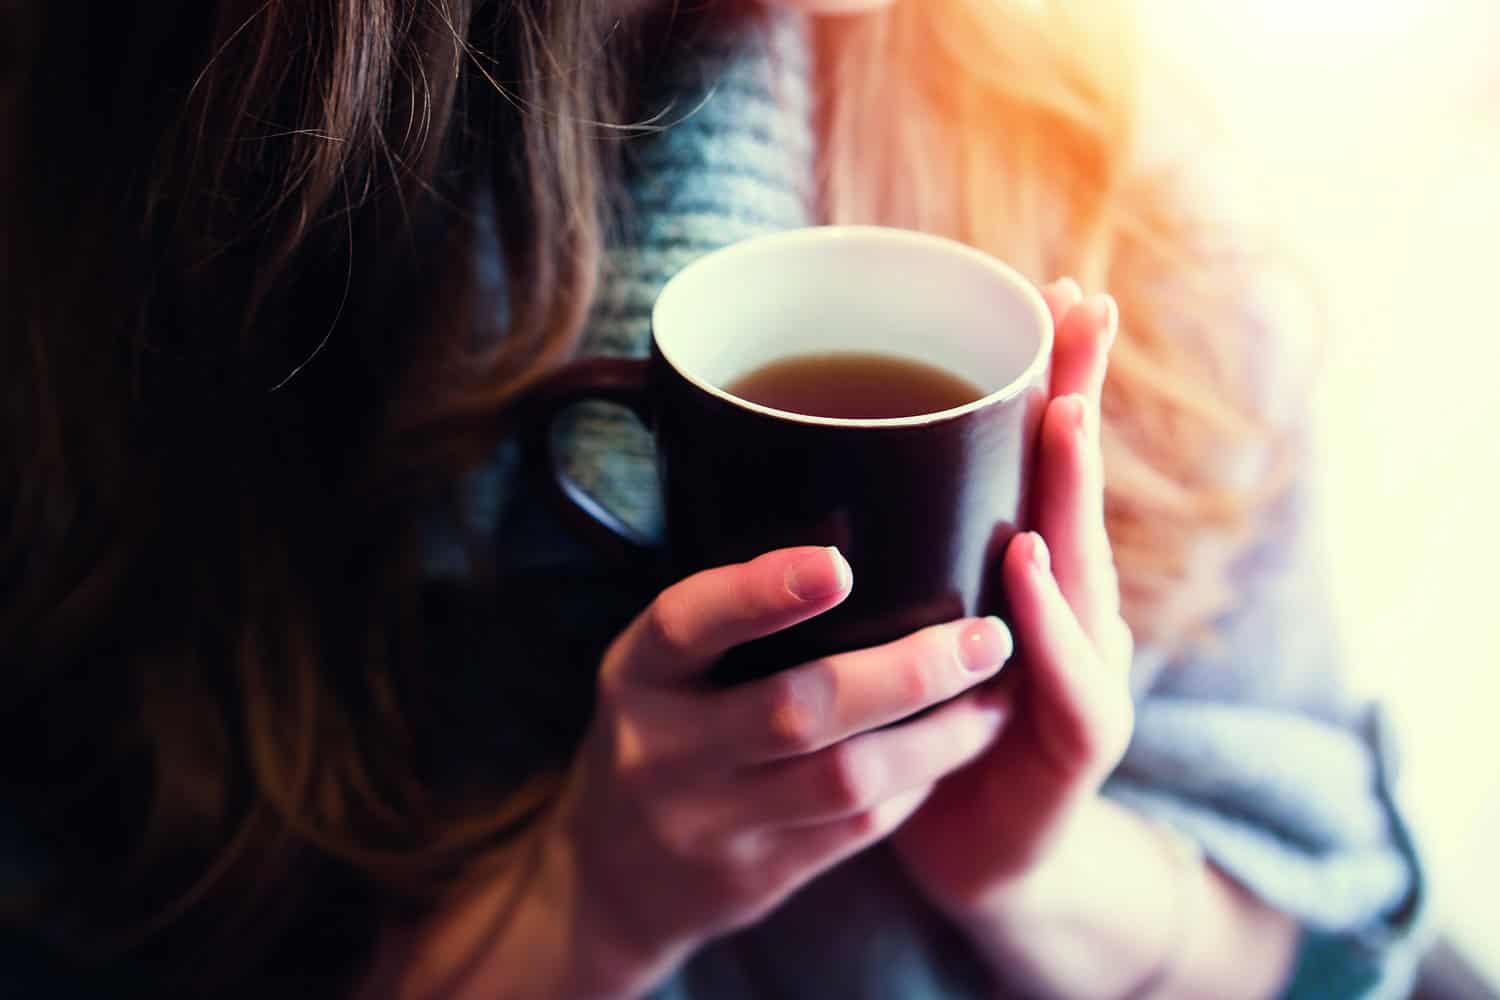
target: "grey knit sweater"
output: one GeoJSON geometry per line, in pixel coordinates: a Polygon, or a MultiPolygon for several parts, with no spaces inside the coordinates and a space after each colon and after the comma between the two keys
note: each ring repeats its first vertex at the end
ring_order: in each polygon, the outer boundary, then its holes
{"type": "MultiPolygon", "coordinates": [[[[1236,570],[1240,604],[1221,625],[1222,652],[1163,666],[1145,649],[1139,676],[1155,679],[1140,693],[1136,737],[1105,793],[1192,836],[1218,866],[1304,926],[1302,953],[1290,994],[1297,997],[1400,996],[1412,972],[1425,896],[1415,849],[1393,801],[1389,730],[1379,712],[1344,691],[1309,516],[1306,487],[1293,491],[1264,527],[1265,543],[1236,570]]],[[[626,226],[610,252],[584,343],[584,353],[641,356],[647,349],[649,307],[665,279],[696,256],[739,239],[812,220],[813,146],[804,26],[789,15],[733,39],[710,39],[675,66],[659,98],[675,125],[634,145],[626,226]]],[[[661,988],[660,997],[678,1000],[765,997],[961,997],[989,995],[985,971],[959,938],[916,898],[878,848],[823,876],[757,926],[708,946],[661,988]]],[[[649,438],[622,413],[592,409],[567,427],[566,463],[575,480],[649,534],[659,531],[661,518],[649,438]]],[[[587,566],[590,557],[520,493],[505,458],[474,486],[478,524],[502,522],[501,550],[511,565],[587,566]]],[[[434,568],[452,567],[435,541],[434,568]]]]}

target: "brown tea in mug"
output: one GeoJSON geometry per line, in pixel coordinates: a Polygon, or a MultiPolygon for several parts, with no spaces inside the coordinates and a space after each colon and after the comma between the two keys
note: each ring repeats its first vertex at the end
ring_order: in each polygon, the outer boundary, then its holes
{"type": "Polygon", "coordinates": [[[725,388],[735,396],[770,408],[813,416],[842,419],[884,419],[929,414],[972,403],[988,393],[962,377],[924,362],[874,353],[840,352],[794,356],[769,363],[734,381],[725,388]]]}

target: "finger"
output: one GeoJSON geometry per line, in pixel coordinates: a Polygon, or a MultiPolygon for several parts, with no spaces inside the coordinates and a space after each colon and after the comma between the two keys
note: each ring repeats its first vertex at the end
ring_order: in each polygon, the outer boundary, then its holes
{"type": "Polygon", "coordinates": [[[1077,281],[1069,277],[1064,277],[1042,288],[1041,293],[1048,306],[1052,318],[1055,331],[1060,328],[1069,311],[1083,299],[1083,292],[1077,281]]]}
{"type": "Polygon", "coordinates": [[[1039,713],[1037,724],[1050,757],[1059,766],[1075,770],[1115,764],[1128,738],[1132,721],[1126,671],[1105,671],[1100,657],[1066,601],[1051,572],[1049,551],[1041,536],[1030,531],[1018,537],[1008,549],[1003,568],[1018,642],[1025,652],[1026,680],[1035,699],[1027,701],[1027,710],[1039,713]]]}
{"type": "Polygon", "coordinates": [[[947,700],[995,675],[1009,658],[1014,645],[1008,628],[998,619],[986,617],[933,626],[883,646],[827,657],[743,686],[702,696],[693,715],[701,744],[717,748],[717,755],[736,766],[815,753],[855,734],[895,722],[947,700]]]}
{"type": "Polygon", "coordinates": [[[1113,298],[1107,295],[1094,295],[1071,308],[1057,327],[1054,347],[1051,392],[1054,397],[1078,392],[1097,404],[1106,373],[1108,353],[1118,331],[1118,307],[1113,298]]]}
{"type": "Polygon", "coordinates": [[[852,738],[812,755],[771,763],[740,774],[728,803],[733,813],[725,818],[730,829],[762,829],[822,824],[870,812],[894,797],[931,785],[974,759],[993,741],[1006,714],[999,700],[978,694],[953,701],[917,719],[852,738]]]}
{"type": "Polygon", "coordinates": [[[701,672],[732,647],[784,629],[824,612],[844,601],[852,588],[852,570],[837,549],[806,547],[775,551],[745,563],[710,570],[694,575],[666,590],[626,628],[606,656],[602,672],[609,678],[659,683],[686,678],[701,672]]]}
{"type": "Polygon", "coordinates": [[[758,836],[756,855],[762,859],[757,865],[770,882],[778,887],[777,899],[784,899],[816,876],[890,835],[924,804],[933,790],[930,786],[915,789],[893,798],[866,812],[828,823],[773,831],[758,836]]]}
{"type": "Polygon", "coordinates": [[[1065,598],[1090,638],[1101,639],[1119,612],[1118,580],[1104,518],[1103,466],[1098,437],[1097,412],[1082,395],[1072,394],[1051,400],[1043,419],[1037,475],[1037,525],[1050,550],[1052,571],[1065,598]]]}
{"type": "Polygon", "coordinates": [[[933,790],[930,786],[915,789],[891,799],[868,811],[824,824],[782,830],[773,835],[780,853],[814,873],[824,871],[864,849],[883,840],[907,821],[929,798],[933,790]]]}

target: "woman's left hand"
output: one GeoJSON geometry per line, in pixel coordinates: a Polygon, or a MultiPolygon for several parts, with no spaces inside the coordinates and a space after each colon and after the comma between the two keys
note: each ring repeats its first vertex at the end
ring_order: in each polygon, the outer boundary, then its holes
{"type": "Polygon", "coordinates": [[[1117,578],[1104,520],[1099,405],[1108,354],[1118,326],[1118,308],[1107,295],[1084,298],[1076,282],[1066,279],[1043,289],[1057,329],[1050,400],[1043,421],[1032,504],[1039,532],[1016,536],[1001,565],[1020,661],[994,696],[1005,703],[1006,719],[991,748],[977,761],[941,782],[931,797],[893,837],[892,844],[917,884],[940,909],[959,922],[1003,904],[1007,894],[1043,871],[1070,818],[1092,798],[1125,751],[1134,723],[1128,681],[1133,639],[1121,616],[1117,578]]]}

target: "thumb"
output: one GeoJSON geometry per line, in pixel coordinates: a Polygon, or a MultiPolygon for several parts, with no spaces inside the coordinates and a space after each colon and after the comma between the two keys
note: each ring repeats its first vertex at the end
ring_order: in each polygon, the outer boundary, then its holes
{"type": "Polygon", "coordinates": [[[774,551],[749,562],[704,571],[679,582],[660,594],[625,630],[607,653],[603,667],[605,677],[639,683],[663,684],[692,677],[705,670],[731,648],[806,621],[842,603],[852,589],[852,570],[837,548],[801,547],[774,551]]]}

